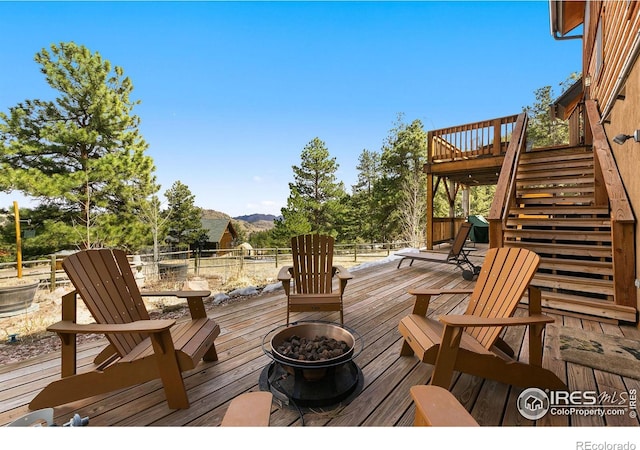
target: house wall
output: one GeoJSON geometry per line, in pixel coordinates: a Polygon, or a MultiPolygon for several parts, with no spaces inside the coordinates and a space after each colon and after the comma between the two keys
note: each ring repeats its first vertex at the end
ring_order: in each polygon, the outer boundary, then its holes
{"type": "Polygon", "coordinates": [[[624,1],[608,2],[587,2],[585,17],[583,48],[583,70],[584,78],[588,86],[589,98],[598,99],[601,116],[606,120],[620,88],[619,77],[623,72],[633,48],[640,28],[640,3],[635,1],[629,2],[624,1]]]}
{"type": "Polygon", "coordinates": [[[232,248],[232,245],[233,237],[229,231],[225,231],[220,241],[218,249],[228,249],[232,248]]]}
{"type": "MultiPolygon", "coordinates": [[[[610,117],[610,122],[603,123],[609,141],[636,220],[636,234],[635,251],[636,261],[640,261],[640,223],[638,214],[640,213],[640,144],[631,139],[620,145],[613,142],[613,138],[620,133],[632,134],[636,129],[640,129],[640,64],[636,64],[628,78],[626,85],[625,100],[617,100],[613,106],[610,117]]],[[[638,264],[636,264],[636,278],[640,278],[638,270],[638,264]]],[[[640,290],[637,297],[640,298],[640,290]]]]}
{"type": "MultiPolygon", "coordinates": [[[[597,100],[605,131],[636,219],[636,234],[635,251],[636,261],[640,261],[640,255],[638,215],[640,211],[640,145],[631,138],[621,145],[612,142],[617,133],[632,134],[636,129],[640,129],[640,62],[632,56],[637,48],[640,29],[640,3],[635,1],[606,2],[594,1],[586,3],[583,46],[583,77],[585,81],[587,98],[597,100]]],[[[636,279],[640,277],[636,263],[636,279]]]]}

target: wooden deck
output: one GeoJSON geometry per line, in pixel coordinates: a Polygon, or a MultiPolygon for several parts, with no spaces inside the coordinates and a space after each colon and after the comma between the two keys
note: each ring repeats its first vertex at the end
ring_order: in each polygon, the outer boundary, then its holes
{"type": "MultiPolygon", "coordinates": [[[[417,362],[415,357],[400,357],[401,338],[397,329],[398,321],[412,309],[413,299],[406,290],[416,287],[469,287],[472,283],[462,279],[460,270],[451,265],[426,262],[420,262],[397,269],[397,260],[355,271],[345,293],[344,323],[362,337],[364,348],[355,360],[363,374],[364,384],[360,394],[344,406],[306,411],[302,417],[298,410],[274,401],[270,425],[278,427],[300,426],[395,427],[411,426],[415,412],[408,392],[412,385],[428,383],[431,366],[417,362]]],[[[231,400],[242,392],[260,389],[260,374],[272,361],[264,353],[262,346],[265,335],[286,321],[285,298],[281,289],[274,292],[215,307],[208,313],[221,325],[221,333],[216,342],[220,361],[203,364],[187,374],[185,380],[191,405],[186,411],[168,409],[160,382],[156,381],[56,408],[55,423],[66,423],[76,413],[90,418],[90,426],[218,426],[231,400]]],[[[535,423],[522,417],[516,408],[516,400],[522,389],[458,373],[451,390],[482,426],[639,426],[638,419],[626,416],[546,416],[535,423]]],[[[40,389],[59,376],[59,354],[50,354],[0,368],[0,427],[27,413],[27,404],[40,389]]],[[[625,392],[640,389],[640,381],[564,362],[557,358],[558,344],[546,338],[544,364],[567,381],[570,389],[625,392]]],[[[640,339],[640,329],[556,314],[557,324],[640,339]]],[[[460,312],[465,306],[464,296],[441,296],[432,303],[430,314],[438,315],[454,311],[460,312]]],[[[294,313],[291,320],[339,320],[339,313],[294,313]]],[[[524,330],[511,329],[504,338],[519,352],[526,346],[524,330]]],[[[79,364],[86,364],[99,351],[102,341],[80,347],[79,364]]]]}

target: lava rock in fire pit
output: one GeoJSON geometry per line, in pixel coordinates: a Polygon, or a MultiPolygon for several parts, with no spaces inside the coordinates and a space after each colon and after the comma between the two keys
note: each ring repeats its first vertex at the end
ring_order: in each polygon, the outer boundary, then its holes
{"type": "Polygon", "coordinates": [[[301,361],[321,361],[336,358],[344,354],[349,348],[348,344],[342,340],[338,340],[324,336],[316,336],[312,339],[294,335],[281,343],[276,349],[278,353],[288,358],[301,361]]]}

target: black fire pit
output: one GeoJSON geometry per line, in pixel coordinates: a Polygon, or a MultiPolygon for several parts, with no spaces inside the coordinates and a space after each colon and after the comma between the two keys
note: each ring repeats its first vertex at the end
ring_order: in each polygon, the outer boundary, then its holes
{"type": "Polygon", "coordinates": [[[363,345],[361,337],[352,330],[335,323],[314,321],[316,322],[299,322],[279,327],[267,334],[263,340],[263,351],[274,361],[263,370],[260,379],[260,390],[271,391],[275,397],[286,402],[292,402],[298,407],[324,407],[341,404],[349,400],[359,393],[363,385],[363,374],[353,359],[362,351],[363,345]],[[286,354],[283,350],[292,340],[306,342],[310,345],[323,346],[329,341],[337,341],[333,348],[333,353],[325,351],[324,358],[308,359],[295,353],[286,354]],[[359,350],[355,349],[359,343],[359,350]],[[342,348],[339,353],[337,348],[342,348]]]}

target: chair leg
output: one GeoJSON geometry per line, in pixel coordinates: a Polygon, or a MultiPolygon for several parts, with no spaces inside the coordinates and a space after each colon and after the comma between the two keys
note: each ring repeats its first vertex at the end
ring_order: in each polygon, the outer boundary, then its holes
{"type": "Polygon", "coordinates": [[[415,353],[410,344],[405,340],[404,339],[400,354],[402,356],[413,356],[415,353]]]}
{"type": "Polygon", "coordinates": [[[431,384],[443,387],[449,389],[455,365],[463,330],[463,328],[446,326],[443,332],[442,339],[436,360],[433,375],[432,373],[431,384]]]}
{"type": "Polygon", "coordinates": [[[211,346],[204,355],[203,358],[204,361],[217,361],[218,357],[216,349],[215,344],[212,344],[211,346]]]}
{"type": "Polygon", "coordinates": [[[186,390],[178,362],[170,331],[167,330],[161,333],[155,333],[150,336],[153,346],[158,366],[158,370],[162,381],[168,405],[172,409],[185,409],[189,407],[189,402],[186,390]]]}

